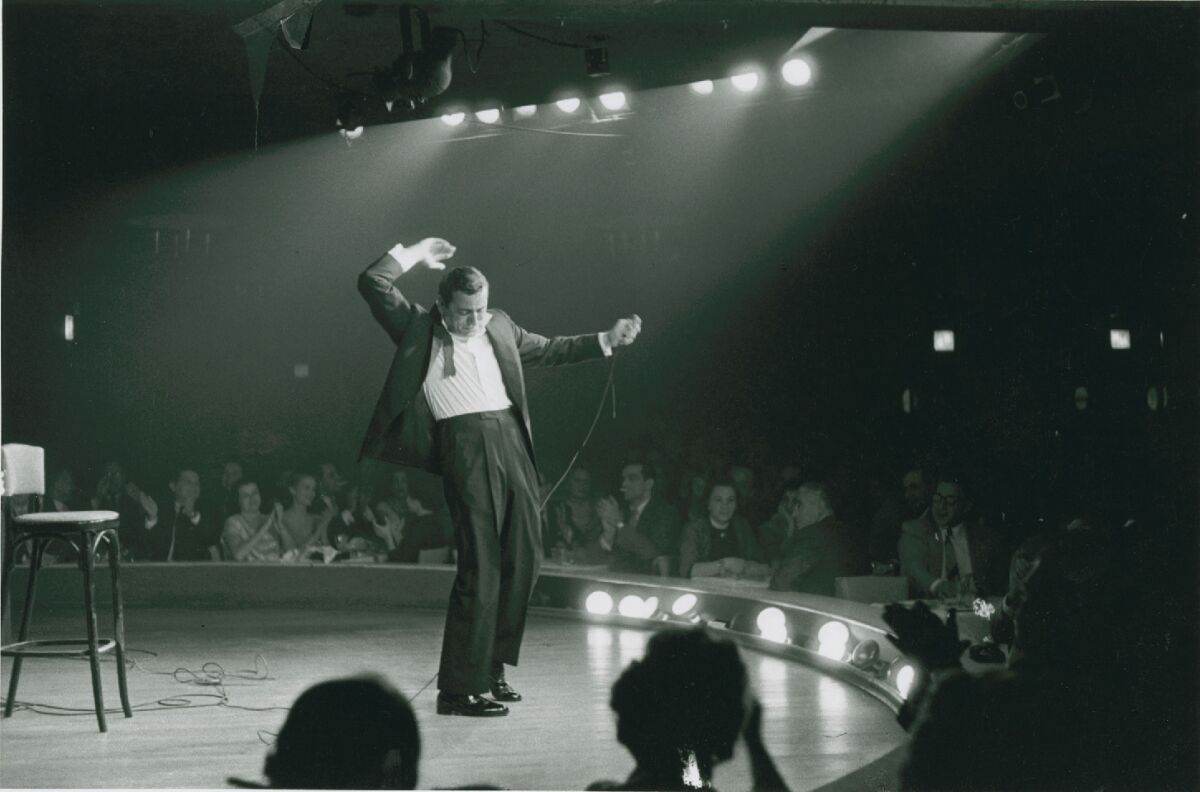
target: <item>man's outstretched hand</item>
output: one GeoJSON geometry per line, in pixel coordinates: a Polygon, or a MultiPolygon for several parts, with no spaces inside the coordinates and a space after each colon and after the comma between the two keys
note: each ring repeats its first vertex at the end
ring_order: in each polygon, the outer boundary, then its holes
{"type": "Polygon", "coordinates": [[[617,320],[612,329],[606,334],[609,345],[613,348],[632,344],[641,331],[642,320],[635,314],[630,317],[617,320]]]}
{"type": "Polygon", "coordinates": [[[450,243],[444,239],[431,237],[422,240],[415,246],[421,253],[421,262],[430,269],[438,270],[445,269],[445,261],[454,255],[456,248],[450,243]]]}

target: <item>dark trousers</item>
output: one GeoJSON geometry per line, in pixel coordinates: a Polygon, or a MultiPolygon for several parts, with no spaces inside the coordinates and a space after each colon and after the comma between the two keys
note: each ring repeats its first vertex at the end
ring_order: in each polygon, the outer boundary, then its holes
{"type": "Polygon", "coordinates": [[[540,566],[540,515],[536,472],[527,448],[520,420],[513,412],[505,410],[457,416],[437,423],[445,499],[455,528],[458,566],[447,613],[439,673],[439,689],[450,694],[478,694],[488,691],[492,661],[517,665],[528,603],[540,566]]]}

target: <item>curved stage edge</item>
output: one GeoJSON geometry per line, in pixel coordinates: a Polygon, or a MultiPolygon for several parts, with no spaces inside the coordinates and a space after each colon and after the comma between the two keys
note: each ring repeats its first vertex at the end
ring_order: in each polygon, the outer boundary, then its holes
{"type": "MultiPolygon", "coordinates": [[[[900,706],[913,674],[907,661],[888,640],[881,607],[827,597],[769,590],[760,583],[722,579],[690,580],[609,573],[604,568],[582,568],[545,563],[530,602],[539,614],[644,629],[700,624],[748,649],[805,665],[867,693],[894,713],[900,706]],[[608,613],[588,612],[589,596],[607,605],[608,613]]],[[[201,563],[127,564],[121,570],[123,597],[127,609],[150,608],[227,609],[266,607],[313,608],[445,608],[455,572],[450,565],[346,564],[201,563]]],[[[73,565],[50,566],[39,571],[34,620],[35,630],[40,616],[66,616],[80,608],[80,577],[73,565]]],[[[898,748],[826,786],[824,791],[891,787],[904,749],[898,748]]],[[[5,642],[12,623],[9,615],[21,613],[28,570],[18,567],[7,587],[13,601],[4,603],[5,642]]],[[[107,569],[97,569],[96,584],[102,634],[110,589],[107,569]]]]}

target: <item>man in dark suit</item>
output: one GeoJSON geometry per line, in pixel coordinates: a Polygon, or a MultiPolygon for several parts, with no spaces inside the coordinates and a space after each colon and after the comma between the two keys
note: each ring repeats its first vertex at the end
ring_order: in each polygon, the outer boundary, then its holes
{"type": "Polygon", "coordinates": [[[439,673],[438,713],[478,716],[504,715],[509,710],[497,701],[517,701],[522,697],[504,680],[504,664],[517,665],[529,598],[540,566],[541,544],[539,489],[522,367],[560,365],[609,356],[613,347],[631,343],[641,329],[638,317],[618,320],[610,331],[591,335],[548,338],[523,330],[501,311],[489,311],[487,278],[471,266],[449,269],[438,286],[438,301],[432,312],[407,300],[396,281],[414,266],[443,270],[455,248],[443,239],[428,238],[407,249],[399,244],[359,275],[358,287],[374,316],[396,344],[396,352],[361,449],[361,454],[397,464],[418,466],[442,476],[445,497],[456,532],[458,571],[449,602],[439,673]],[[479,695],[490,690],[496,702],[479,695]]]}
{"type": "Polygon", "coordinates": [[[792,521],[794,527],[782,545],[782,559],[778,564],[770,582],[770,589],[834,596],[834,582],[836,577],[857,575],[861,572],[860,556],[845,526],[837,521],[824,488],[820,484],[806,483],[799,488],[792,521]]]}
{"type": "Polygon", "coordinates": [[[205,561],[218,559],[217,544],[219,540],[213,517],[202,512],[198,504],[200,493],[200,479],[198,473],[190,469],[179,469],[169,485],[171,497],[162,508],[150,499],[144,533],[137,545],[139,553],[134,560],[155,561],[205,561]]]}
{"type": "Polygon", "coordinates": [[[656,480],[653,466],[641,460],[632,460],[622,467],[621,493],[627,504],[624,512],[612,497],[599,501],[598,508],[602,523],[605,527],[604,536],[611,536],[609,568],[613,571],[666,576],[672,574],[671,565],[676,561],[679,549],[681,521],[678,511],[664,500],[655,495],[656,480]]]}

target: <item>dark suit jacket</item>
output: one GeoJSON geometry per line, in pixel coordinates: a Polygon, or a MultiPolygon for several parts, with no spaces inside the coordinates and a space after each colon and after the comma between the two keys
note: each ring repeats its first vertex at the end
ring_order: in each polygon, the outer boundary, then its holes
{"type": "Polygon", "coordinates": [[[614,571],[648,574],[652,571],[650,562],[658,556],[675,556],[678,551],[680,536],[680,519],[678,511],[666,501],[652,497],[642,510],[635,527],[628,523],[617,531],[609,566],[614,571]]]}
{"type": "Polygon", "coordinates": [[[171,546],[173,525],[175,542],[172,561],[207,561],[212,559],[208,549],[219,541],[213,528],[212,517],[199,510],[200,520],[194,524],[187,518],[177,513],[174,501],[170,499],[159,500],[160,507],[156,524],[149,530],[143,528],[134,559],[140,561],[166,561],[171,546]]]}
{"type": "MultiPolygon", "coordinates": [[[[922,516],[903,523],[898,548],[901,565],[901,574],[909,578],[914,592],[920,597],[931,597],[931,587],[941,574],[944,552],[949,580],[958,580],[957,561],[952,547],[947,546],[927,510],[922,516]]],[[[977,594],[983,596],[1003,594],[1006,590],[1006,565],[1008,558],[998,537],[981,519],[970,519],[966,524],[969,550],[977,594]]]]}
{"type": "MultiPolygon", "coordinates": [[[[712,555],[712,538],[714,531],[709,517],[705,516],[688,522],[683,528],[679,551],[679,561],[678,572],[680,577],[689,577],[692,566],[696,563],[721,560],[712,555]]],[[[763,560],[761,551],[753,535],[749,522],[739,515],[735,515],[728,530],[732,531],[738,548],[737,556],[743,559],[757,562],[763,560]]]]}
{"type": "Polygon", "coordinates": [[[798,530],[785,541],[782,551],[784,558],[777,568],[770,582],[770,588],[776,590],[795,591],[833,597],[835,577],[856,575],[861,571],[859,557],[847,528],[830,516],[798,530]]]}
{"type": "MultiPolygon", "coordinates": [[[[360,456],[377,458],[396,464],[417,466],[439,475],[441,471],[435,445],[434,419],[422,388],[431,359],[435,334],[443,332],[440,314],[408,301],[396,286],[396,280],[404,273],[400,263],[390,255],[385,255],[359,275],[358,288],[375,317],[396,344],[396,352],[360,450],[360,456]]],[[[492,310],[487,329],[508,395],[522,417],[530,459],[534,459],[531,428],[522,367],[562,365],[604,357],[596,334],[549,338],[521,329],[503,311],[492,310]]]]}

